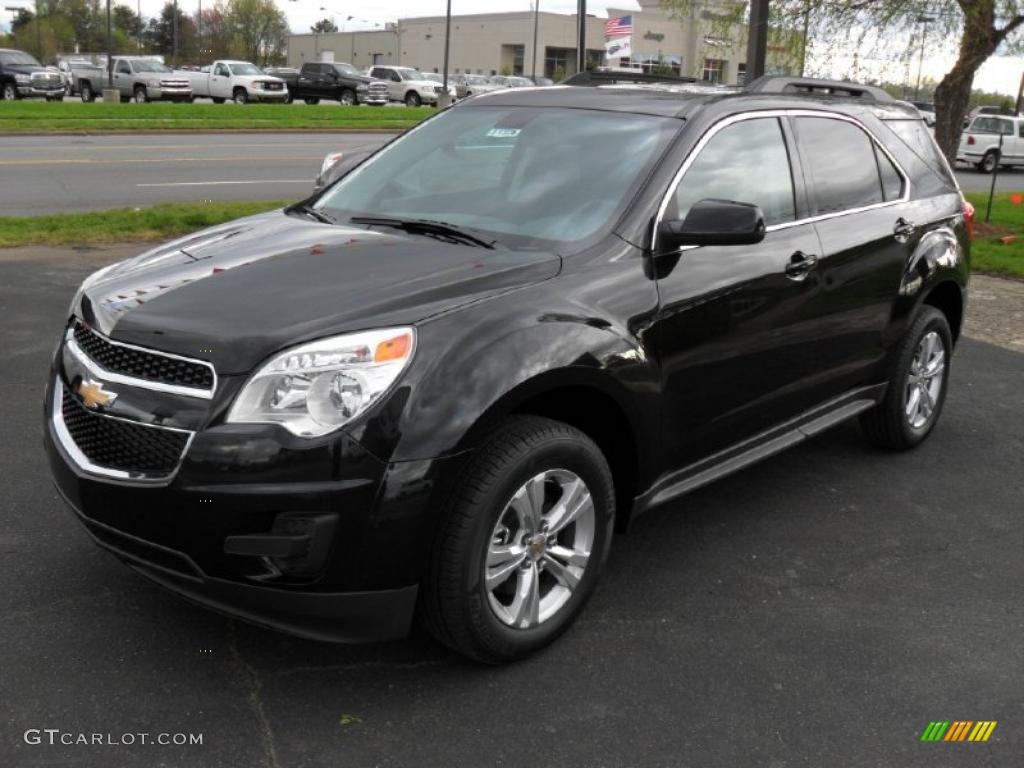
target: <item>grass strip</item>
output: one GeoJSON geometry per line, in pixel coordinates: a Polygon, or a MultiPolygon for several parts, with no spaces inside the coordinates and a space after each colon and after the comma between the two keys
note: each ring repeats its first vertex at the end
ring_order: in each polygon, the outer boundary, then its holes
{"type": "Polygon", "coordinates": [[[291,201],[258,202],[168,203],[140,209],[130,208],[91,212],[22,217],[0,217],[0,247],[12,247],[40,245],[73,245],[169,239],[239,218],[288,205],[291,201]]]}
{"type": "Polygon", "coordinates": [[[151,130],[193,131],[198,130],[303,130],[318,131],[351,130],[403,130],[413,126],[437,111],[432,108],[379,108],[364,106],[320,106],[268,104],[177,104],[173,103],[123,104],[18,101],[0,103],[0,132],[34,134],[73,132],[105,132],[151,130]]]}
{"type": "Polygon", "coordinates": [[[967,193],[966,197],[976,208],[976,232],[971,251],[972,257],[972,269],[977,272],[1024,279],[1024,193],[1003,193],[995,195],[989,224],[984,222],[989,196],[984,193],[967,193]],[[1016,236],[1014,242],[1004,243],[1000,239],[1016,236]]]}

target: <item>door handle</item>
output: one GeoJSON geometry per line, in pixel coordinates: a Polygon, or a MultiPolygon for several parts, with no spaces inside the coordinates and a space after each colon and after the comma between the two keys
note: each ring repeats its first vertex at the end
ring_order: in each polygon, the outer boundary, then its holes
{"type": "Polygon", "coordinates": [[[805,279],[811,270],[815,268],[819,260],[816,255],[807,254],[801,251],[797,251],[791,257],[790,261],[785,268],[785,273],[788,278],[799,282],[805,279]]]}
{"type": "Polygon", "coordinates": [[[904,243],[908,241],[917,231],[917,226],[902,217],[898,219],[894,228],[894,236],[897,242],[904,243]]]}

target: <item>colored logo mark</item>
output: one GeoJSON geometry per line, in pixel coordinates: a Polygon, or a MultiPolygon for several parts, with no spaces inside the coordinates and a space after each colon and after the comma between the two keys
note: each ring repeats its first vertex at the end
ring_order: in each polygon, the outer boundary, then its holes
{"type": "Polygon", "coordinates": [[[935,742],[940,741],[952,741],[961,742],[965,741],[978,742],[988,741],[998,721],[931,721],[921,736],[921,741],[935,742]]]}

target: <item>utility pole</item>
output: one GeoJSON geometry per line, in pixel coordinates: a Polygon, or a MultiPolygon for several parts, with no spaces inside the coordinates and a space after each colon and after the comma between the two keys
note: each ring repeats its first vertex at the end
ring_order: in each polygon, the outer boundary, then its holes
{"type": "Polygon", "coordinates": [[[1024,73],[1022,75],[1016,102],[1016,113],[1019,115],[1024,113],[1024,73]]]}
{"type": "Polygon", "coordinates": [[[809,28],[809,22],[811,10],[811,4],[812,0],[807,0],[803,18],[803,35],[801,49],[800,76],[804,77],[806,73],[807,52],[808,48],[809,28]]]}
{"type": "Polygon", "coordinates": [[[42,39],[41,32],[41,21],[40,0],[36,0],[35,5],[35,21],[37,41],[37,56],[41,63],[43,59],[42,39]]]}
{"type": "Polygon", "coordinates": [[[141,11],[141,0],[138,0],[137,5],[138,27],[138,45],[139,53],[141,54],[143,50],[143,21],[141,11]]]}
{"type": "Polygon", "coordinates": [[[919,100],[920,96],[920,91],[923,69],[923,63],[925,51],[925,45],[927,33],[927,27],[928,23],[936,20],[932,17],[923,15],[917,19],[922,25],[921,48],[919,62],[919,70],[915,90],[915,100],[919,100]]]}
{"type": "Polygon", "coordinates": [[[172,51],[172,61],[173,65],[177,65],[178,53],[178,4],[177,0],[174,0],[172,24],[172,36],[173,40],[172,51]]]}
{"type": "Polygon", "coordinates": [[[204,54],[202,46],[202,0],[199,0],[198,5],[197,28],[197,33],[198,41],[197,45],[198,49],[198,64],[202,64],[204,54]]]}
{"type": "MultiPolygon", "coordinates": [[[[107,23],[106,40],[106,44],[108,84],[108,88],[113,88],[113,66],[112,43],[112,27],[111,0],[107,0],[106,7],[106,17],[107,23]]],[[[106,102],[106,97],[103,101],[106,102]]]]}
{"type": "Polygon", "coordinates": [[[586,69],[586,21],[587,7],[586,0],[578,0],[578,5],[577,20],[578,24],[577,43],[577,57],[576,68],[578,73],[583,73],[586,69]]]}
{"type": "Polygon", "coordinates": [[[533,35],[532,56],[531,77],[536,83],[537,50],[539,19],[539,0],[534,0],[534,20],[533,35]]]}
{"type": "Polygon", "coordinates": [[[769,13],[769,0],[751,0],[745,82],[750,83],[764,75],[766,68],[767,40],[769,13]]]}

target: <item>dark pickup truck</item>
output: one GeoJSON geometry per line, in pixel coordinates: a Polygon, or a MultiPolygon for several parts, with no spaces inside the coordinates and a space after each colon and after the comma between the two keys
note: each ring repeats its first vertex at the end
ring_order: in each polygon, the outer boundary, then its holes
{"type": "Polygon", "coordinates": [[[388,91],[385,83],[362,74],[352,64],[336,62],[309,62],[304,64],[297,74],[282,73],[276,75],[286,81],[292,100],[302,100],[311,105],[319,103],[321,99],[338,101],[344,105],[368,104],[375,105],[385,105],[388,101],[388,91]]]}
{"type": "Polygon", "coordinates": [[[65,88],[63,80],[59,72],[45,67],[29,54],[21,51],[0,48],[0,94],[3,100],[12,101],[22,98],[44,97],[48,100],[63,99],[65,88]]]}

